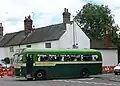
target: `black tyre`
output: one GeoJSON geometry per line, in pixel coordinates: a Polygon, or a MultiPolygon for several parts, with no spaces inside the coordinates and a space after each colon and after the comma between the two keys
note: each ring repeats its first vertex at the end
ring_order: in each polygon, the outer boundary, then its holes
{"type": "Polygon", "coordinates": [[[84,78],[88,78],[89,77],[89,73],[88,69],[83,69],[80,73],[81,77],[84,78]]]}
{"type": "Polygon", "coordinates": [[[118,73],[113,73],[116,75],[118,75],[118,73]]]}
{"type": "Polygon", "coordinates": [[[41,70],[39,71],[37,71],[35,75],[35,79],[38,80],[42,80],[46,79],[46,75],[45,71],[41,70]]]}
{"type": "Polygon", "coordinates": [[[27,81],[33,81],[33,78],[27,78],[27,81]]]}

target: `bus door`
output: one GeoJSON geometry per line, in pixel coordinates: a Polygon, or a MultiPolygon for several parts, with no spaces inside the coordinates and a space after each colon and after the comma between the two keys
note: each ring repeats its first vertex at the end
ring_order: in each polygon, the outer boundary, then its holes
{"type": "Polygon", "coordinates": [[[33,63],[34,61],[33,60],[33,54],[27,54],[26,59],[26,77],[28,78],[32,78],[33,63]]]}

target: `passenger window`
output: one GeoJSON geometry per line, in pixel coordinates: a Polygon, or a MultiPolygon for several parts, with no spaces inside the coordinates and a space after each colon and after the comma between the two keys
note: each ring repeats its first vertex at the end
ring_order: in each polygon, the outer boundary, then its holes
{"type": "MultiPolygon", "coordinates": [[[[38,54],[37,56],[37,60],[40,61],[94,61],[98,60],[98,56],[96,55],[42,55],[38,54]]],[[[28,58],[28,53],[27,56],[28,58]]],[[[30,57],[30,54],[29,55],[30,57]]]]}
{"type": "Polygon", "coordinates": [[[74,61],[76,57],[75,55],[70,55],[70,61],[74,61]]]}
{"type": "Polygon", "coordinates": [[[37,56],[38,61],[41,61],[41,58],[39,54],[37,56]]]}
{"type": "Polygon", "coordinates": [[[81,61],[81,55],[76,55],[76,57],[77,61],[81,61]]]}
{"type": "Polygon", "coordinates": [[[56,55],[50,55],[51,61],[56,61],[57,59],[56,55]]]}
{"type": "Polygon", "coordinates": [[[92,61],[92,56],[90,55],[83,55],[83,61],[92,61]]]}
{"type": "Polygon", "coordinates": [[[98,56],[96,55],[92,55],[92,60],[94,61],[98,61],[98,56]]]}
{"type": "Polygon", "coordinates": [[[65,55],[64,57],[64,61],[70,61],[70,56],[69,55],[65,55]]]}

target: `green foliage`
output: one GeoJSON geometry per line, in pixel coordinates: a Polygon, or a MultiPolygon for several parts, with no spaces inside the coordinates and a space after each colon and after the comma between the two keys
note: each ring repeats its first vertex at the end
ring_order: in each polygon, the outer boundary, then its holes
{"type": "Polygon", "coordinates": [[[7,57],[2,60],[5,64],[10,64],[10,60],[9,57],[7,57]]]}
{"type": "Polygon", "coordinates": [[[111,10],[107,7],[109,6],[99,5],[89,3],[85,5],[84,5],[82,9],[80,11],[75,18],[76,23],[80,26],[80,27],[86,34],[90,39],[106,39],[106,30],[109,29],[110,36],[112,41],[117,45],[118,35],[116,32],[117,32],[119,28],[117,24],[116,26],[114,19],[113,20],[113,15],[111,14],[111,10]]]}

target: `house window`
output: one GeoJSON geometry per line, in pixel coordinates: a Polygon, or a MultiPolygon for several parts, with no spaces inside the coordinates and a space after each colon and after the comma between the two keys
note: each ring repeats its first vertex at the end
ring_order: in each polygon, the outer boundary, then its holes
{"type": "Polygon", "coordinates": [[[27,48],[31,48],[31,45],[26,45],[27,48]]]}
{"type": "Polygon", "coordinates": [[[45,43],[45,47],[47,48],[51,48],[51,43],[45,43]]]}
{"type": "Polygon", "coordinates": [[[10,52],[14,52],[14,47],[12,45],[10,48],[10,52]]]}

